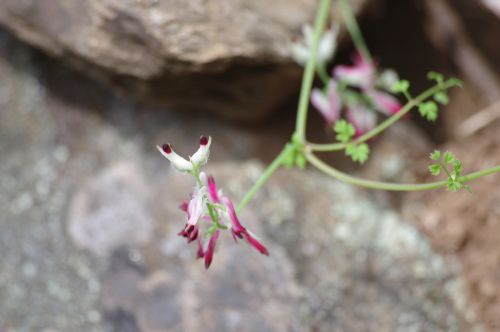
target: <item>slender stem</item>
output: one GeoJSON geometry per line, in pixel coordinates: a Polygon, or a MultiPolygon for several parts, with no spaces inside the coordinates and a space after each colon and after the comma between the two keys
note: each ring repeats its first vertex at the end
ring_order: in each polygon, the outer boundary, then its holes
{"type": "Polygon", "coordinates": [[[453,81],[448,81],[440,85],[436,85],[422,93],[414,99],[410,101],[397,113],[393,115],[381,123],[375,128],[356,139],[350,142],[344,143],[319,144],[313,143],[306,143],[307,147],[311,150],[320,152],[329,151],[336,151],[343,150],[349,144],[359,144],[365,142],[381,133],[383,131],[406,115],[411,109],[433,95],[437,92],[450,88],[456,85],[453,81]]]}
{"type": "Polygon", "coordinates": [[[244,208],[252,199],[256,193],[265,183],[269,178],[279,167],[282,163],[284,159],[288,157],[290,153],[293,153],[293,145],[287,144],[277,157],[273,161],[266,169],[261,175],[260,177],[251,188],[245,195],[238,205],[236,209],[237,212],[244,208]]]}
{"type": "Polygon", "coordinates": [[[319,76],[325,87],[325,89],[326,89],[329,83],[330,79],[326,69],[325,64],[318,64],[317,69],[318,76],[319,76]]]}
{"type": "Polygon", "coordinates": [[[348,0],[340,0],[340,5],[343,16],[344,16],[345,24],[354,43],[356,48],[361,54],[365,60],[372,63],[372,58],[368,48],[365,42],[358,24],[354,14],[348,0]]]}
{"type": "MultiPolygon", "coordinates": [[[[354,185],[372,189],[394,191],[417,191],[434,189],[446,186],[447,184],[446,180],[421,184],[401,184],[375,181],[358,178],[342,172],[328,165],[311,153],[305,153],[306,158],[311,164],[324,173],[341,181],[354,185]]],[[[496,166],[488,169],[468,174],[459,178],[465,182],[494,173],[500,172],[500,166],[496,166]]]]}
{"type": "Polygon", "coordinates": [[[325,27],[328,16],[331,0],[321,0],[315,21],[311,47],[309,57],[304,71],[301,88],[296,122],[295,136],[301,144],[305,141],[307,115],[310,93],[313,81],[316,65],[317,50],[321,34],[325,27]]]}

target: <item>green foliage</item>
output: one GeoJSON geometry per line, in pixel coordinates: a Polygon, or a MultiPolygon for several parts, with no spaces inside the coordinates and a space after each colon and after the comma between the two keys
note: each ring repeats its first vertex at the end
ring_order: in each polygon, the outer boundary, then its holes
{"type": "Polygon", "coordinates": [[[350,144],[346,147],[345,151],[346,155],[351,156],[352,160],[356,162],[358,162],[362,164],[368,159],[369,153],[369,148],[367,144],[363,143],[363,144],[356,145],[354,144],[350,144]]]}
{"type": "Polygon", "coordinates": [[[449,101],[449,98],[446,92],[442,91],[435,94],[434,95],[434,100],[438,102],[443,105],[448,105],[449,101]]]}
{"type": "Polygon", "coordinates": [[[444,154],[443,159],[446,164],[449,164],[453,163],[456,159],[454,155],[454,154],[449,151],[446,151],[444,154]]]}
{"type": "Polygon", "coordinates": [[[409,89],[410,85],[409,81],[405,80],[400,80],[394,84],[391,89],[393,93],[407,93],[409,89]]]}
{"type": "Polygon", "coordinates": [[[351,140],[355,133],[355,128],[349,123],[346,120],[342,119],[338,121],[337,121],[334,126],[334,130],[337,135],[336,136],[337,140],[343,143],[345,143],[351,140]]]}
{"type": "Polygon", "coordinates": [[[461,177],[462,165],[461,161],[456,158],[452,152],[446,151],[443,155],[439,150],[435,150],[434,152],[430,154],[430,159],[437,162],[429,166],[429,172],[434,176],[440,175],[441,171],[444,171],[448,177],[447,182],[447,187],[449,191],[455,192],[464,189],[470,191],[470,187],[466,185],[461,177]]]}
{"type": "Polygon", "coordinates": [[[438,112],[438,107],[436,103],[432,101],[427,101],[429,102],[425,102],[421,103],[418,107],[419,109],[419,113],[428,120],[433,122],[437,120],[438,112]]]}
{"type": "Polygon", "coordinates": [[[439,160],[441,156],[441,152],[438,150],[436,150],[430,154],[430,158],[431,160],[435,160],[435,161],[439,160]]]}
{"type": "Polygon", "coordinates": [[[427,78],[430,80],[435,80],[439,85],[443,84],[444,80],[444,76],[441,74],[434,71],[429,71],[427,75],[427,78]]]}
{"type": "Polygon", "coordinates": [[[437,164],[433,164],[429,166],[430,173],[434,176],[436,176],[440,174],[441,170],[441,165],[437,164]]]}

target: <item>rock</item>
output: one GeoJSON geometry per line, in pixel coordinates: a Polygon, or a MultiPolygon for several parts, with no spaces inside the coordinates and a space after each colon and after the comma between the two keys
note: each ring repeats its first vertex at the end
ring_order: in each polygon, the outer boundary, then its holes
{"type": "MultiPolygon", "coordinates": [[[[493,332],[500,328],[500,320],[497,314],[500,307],[500,290],[494,285],[498,285],[498,272],[500,265],[500,252],[498,248],[500,229],[500,193],[498,186],[500,179],[499,173],[469,182],[472,193],[466,191],[454,193],[448,192],[443,189],[425,193],[416,193],[407,197],[404,205],[406,215],[417,220],[422,228],[430,237],[434,246],[439,250],[456,255],[462,264],[466,279],[466,285],[477,311],[493,332]],[[416,201],[420,204],[408,204],[416,201]]],[[[446,145],[442,150],[450,150],[463,162],[464,174],[500,164],[500,140],[498,134],[499,126],[497,122],[461,142],[446,145]]],[[[427,181],[435,181],[429,175],[427,181]]],[[[426,166],[421,165],[421,170],[426,166]]]]}
{"type": "MultiPolygon", "coordinates": [[[[209,111],[232,118],[245,119],[258,119],[274,110],[298,90],[302,70],[290,61],[287,52],[287,45],[300,30],[301,25],[313,20],[317,2],[312,0],[278,1],[255,0],[250,2],[242,0],[195,1],[113,0],[72,1],[62,0],[0,0],[0,23],[21,39],[75,66],[85,73],[115,88],[128,96],[178,109],[209,111]]],[[[353,3],[358,11],[369,0],[359,0],[353,3]]]]}
{"type": "MultiPolygon", "coordinates": [[[[255,181],[263,167],[262,163],[247,159],[270,150],[288,137],[289,131],[255,131],[201,117],[195,121],[187,115],[155,112],[129,105],[70,75],[44,68],[31,58],[32,54],[4,34],[0,34],[0,140],[0,211],[0,295],[1,329],[7,331],[177,331],[333,331],[399,330],[468,331],[479,326],[464,289],[461,269],[430,248],[425,236],[387,205],[383,197],[375,198],[364,192],[326,178],[314,171],[279,171],[240,215],[242,222],[263,240],[271,252],[270,258],[263,256],[244,243],[235,244],[229,234],[223,234],[210,270],[206,271],[201,262],[195,260],[195,247],[186,245],[177,234],[186,219],[177,205],[189,195],[193,183],[190,177],[174,172],[153,146],[169,139],[183,156],[191,152],[201,131],[208,130],[213,134],[213,149],[206,170],[214,175],[227,194],[237,202],[255,181]],[[96,237],[99,250],[92,248],[92,237],[71,236],[67,230],[76,220],[82,225],[99,221],[109,227],[96,237]],[[121,225],[119,208],[134,215],[130,219],[138,224],[138,234],[131,234],[129,224],[121,225]],[[57,90],[44,75],[45,70],[50,78],[61,80],[57,90]],[[105,210],[114,210],[116,217],[103,217],[105,210]],[[117,233],[119,241],[107,241],[117,233]]],[[[495,285],[490,279],[480,285],[482,293],[490,294],[495,285]]]]}

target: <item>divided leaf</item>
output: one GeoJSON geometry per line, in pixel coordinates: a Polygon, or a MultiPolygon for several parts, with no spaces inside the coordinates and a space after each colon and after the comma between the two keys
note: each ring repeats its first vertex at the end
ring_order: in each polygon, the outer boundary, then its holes
{"type": "Polygon", "coordinates": [[[349,123],[346,120],[342,119],[335,123],[334,128],[335,133],[337,134],[336,137],[337,140],[343,143],[345,143],[351,140],[355,133],[355,128],[349,123]]]}
{"type": "Polygon", "coordinates": [[[369,148],[367,144],[363,143],[364,144],[355,145],[351,144],[347,146],[345,151],[346,155],[351,156],[352,160],[356,162],[358,162],[362,164],[368,159],[369,153],[369,148]]]}

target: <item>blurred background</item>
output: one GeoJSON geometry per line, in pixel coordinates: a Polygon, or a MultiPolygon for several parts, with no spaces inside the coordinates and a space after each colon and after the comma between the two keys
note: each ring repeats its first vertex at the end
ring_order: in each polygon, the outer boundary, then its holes
{"type": "MultiPolygon", "coordinates": [[[[177,234],[185,219],[177,205],[191,192],[191,179],[173,171],[154,145],[169,142],[184,156],[196,150],[200,134],[212,135],[213,147],[207,170],[237,202],[289,138],[293,129],[302,70],[289,58],[287,45],[300,35],[300,26],[313,21],[317,1],[309,0],[178,0],[0,0],[0,331],[121,331],[500,331],[500,177],[496,175],[471,182],[472,193],[449,193],[443,190],[414,194],[376,192],[358,189],[328,178],[310,168],[303,172],[279,170],[240,216],[244,223],[262,238],[272,254],[268,259],[243,244],[235,245],[229,237],[222,239],[209,272],[195,258],[195,245],[187,246],[177,234]]],[[[437,124],[427,124],[416,115],[400,122],[372,143],[372,157],[366,165],[357,167],[339,154],[324,157],[337,167],[367,178],[404,182],[427,181],[427,154],[435,148],[450,149],[463,161],[465,173],[500,164],[500,0],[359,0],[351,1],[370,48],[382,67],[396,68],[400,76],[411,81],[414,95],[429,86],[426,71],[434,70],[463,79],[465,88],[450,91],[451,103],[441,113],[437,124]]],[[[334,140],[314,110],[310,110],[309,139],[318,142],[334,140]]],[[[354,49],[343,30],[335,63],[348,63],[354,49]]],[[[332,21],[342,22],[336,3],[331,12],[332,21]]]]}

